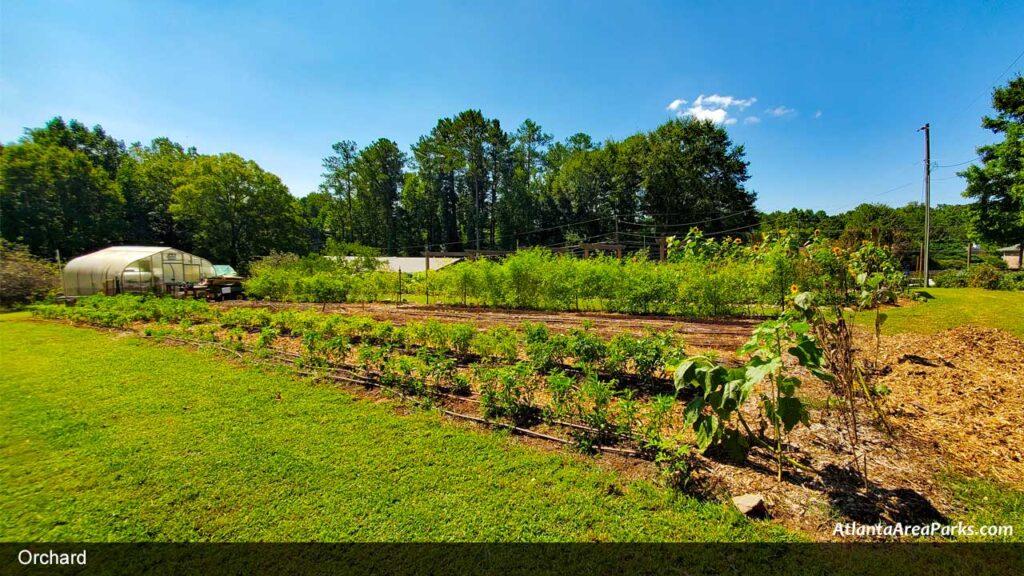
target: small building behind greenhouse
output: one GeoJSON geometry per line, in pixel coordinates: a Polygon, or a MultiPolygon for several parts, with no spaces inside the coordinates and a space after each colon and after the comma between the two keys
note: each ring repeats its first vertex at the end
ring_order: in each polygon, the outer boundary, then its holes
{"type": "Polygon", "coordinates": [[[124,293],[149,293],[164,294],[173,293],[217,275],[211,261],[167,246],[114,246],[75,258],[65,265],[62,279],[65,296],[72,297],[100,294],[113,295],[124,293]]]}

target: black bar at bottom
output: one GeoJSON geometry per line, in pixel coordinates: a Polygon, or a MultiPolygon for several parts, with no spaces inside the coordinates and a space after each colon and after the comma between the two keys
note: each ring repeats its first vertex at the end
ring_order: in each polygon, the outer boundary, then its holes
{"type": "Polygon", "coordinates": [[[1024,574],[1024,544],[899,543],[869,544],[436,544],[429,543],[403,544],[215,544],[1,543],[0,548],[0,574],[207,574],[499,574],[503,576],[542,574],[631,575],[696,574],[821,575],[925,574],[932,576],[967,574],[971,576],[1024,574]],[[24,564],[64,558],[80,559],[84,550],[86,565],[24,564]]]}

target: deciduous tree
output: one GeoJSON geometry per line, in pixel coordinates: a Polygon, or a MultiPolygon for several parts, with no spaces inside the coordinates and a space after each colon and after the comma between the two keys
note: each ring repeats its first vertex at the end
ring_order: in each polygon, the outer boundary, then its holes
{"type": "Polygon", "coordinates": [[[263,170],[254,162],[231,153],[212,156],[201,156],[191,163],[178,182],[170,209],[172,214],[188,231],[198,252],[216,262],[226,262],[237,268],[244,269],[246,264],[255,258],[275,252],[297,251],[302,244],[302,231],[298,203],[278,177],[263,170]]]}
{"type": "Polygon", "coordinates": [[[1024,260],[1024,76],[1018,75],[1005,86],[995,89],[992,98],[993,107],[997,113],[994,117],[983,117],[982,126],[1003,137],[1001,142],[977,148],[983,166],[971,166],[959,174],[968,180],[964,196],[975,199],[973,206],[973,228],[983,239],[998,243],[1020,243],[1020,255],[1024,260]]]}

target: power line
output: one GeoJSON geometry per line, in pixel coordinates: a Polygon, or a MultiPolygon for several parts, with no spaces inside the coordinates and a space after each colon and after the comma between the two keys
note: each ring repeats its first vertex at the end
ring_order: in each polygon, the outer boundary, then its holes
{"type": "MultiPolygon", "coordinates": [[[[617,220],[618,223],[639,226],[655,226],[659,228],[675,228],[695,225],[723,220],[751,212],[758,210],[753,207],[722,216],[692,222],[669,224],[663,224],[636,222],[617,220]]],[[[648,214],[644,216],[663,216],[666,214],[648,214]]]]}
{"type": "Polygon", "coordinates": [[[956,167],[972,163],[978,160],[982,159],[983,155],[979,155],[974,158],[959,163],[943,165],[939,164],[933,164],[933,168],[945,168],[956,167]]]}
{"type": "Polygon", "coordinates": [[[901,185],[873,195],[872,197],[882,196],[883,195],[902,189],[914,184],[914,182],[908,182],[901,185]]]}
{"type": "MultiPolygon", "coordinates": [[[[1002,79],[1024,55],[1024,51],[1022,51],[991,84],[996,86],[1002,79]]],[[[987,94],[987,92],[977,95],[967,106],[966,106],[954,116],[958,116],[964,113],[970,108],[983,96],[987,94]]]]}

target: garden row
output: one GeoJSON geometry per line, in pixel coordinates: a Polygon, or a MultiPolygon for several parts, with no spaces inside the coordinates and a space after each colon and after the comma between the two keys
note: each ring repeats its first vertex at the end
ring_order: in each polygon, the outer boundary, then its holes
{"type": "Polygon", "coordinates": [[[643,336],[621,334],[605,340],[587,326],[561,334],[551,333],[543,324],[526,322],[518,329],[501,326],[481,331],[467,323],[413,322],[399,326],[365,317],[290,310],[274,312],[263,309],[221,309],[202,302],[131,296],[81,298],[75,306],[39,305],[33,309],[36,316],[114,328],[132,328],[148,336],[217,345],[235,353],[288,363],[304,373],[381,387],[421,402],[445,404],[493,422],[522,429],[551,427],[567,429],[572,442],[586,450],[623,444],[626,450],[647,455],[674,433],[671,413],[676,403],[669,375],[681,356],[682,340],[672,333],[653,332],[643,336]]]}
{"type": "MultiPolygon", "coordinates": [[[[841,311],[824,314],[811,293],[798,293],[786,298],[786,307],[777,319],[761,322],[740,352],[747,360],[726,366],[709,357],[683,357],[681,341],[672,333],[651,333],[641,337],[623,334],[605,340],[587,326],[555,335],[542,324],[524,323],[517,329],[501,326],[482,331],[462,323],[414,322],[401,326],[365,317],[290,310],[274,312],[257,308],[219,309],[202,302],[129,296],[84,298],[75,306],[40,305],[33,308],[37,316],[141,332],[147,336],[201,345],[212,345],[243,357],[288,364],[305,375],[380,388],[420,404],[438,406],[444,413],[567,443],[588,451],[613,450],[656,459],[678,481],[685,481],[693,449],[702,452],[717,445],[732,458],[743,459],[751,449],[764,449],[778,462],[780,479],[784,460],[800,468],[784,438],[795,426],[810,423],[810,412],[798,393],[802,382],[795,366],[828,384],[834,394],[846,400],[850,416],[870,395],[853,364],[853,344],[841,311]],[[766,422],[773,434],[752,431],[747,421],[766,422]],[[745,418],[743,408],[754,397],[758,401],[745,418]],[[569,439],[550,431],[563,430],[569,439]]],[[[878,273],[870,279],[859,278],[861,286],[885,285],[878,273]]],[[[856,439],[856,418],[850,417],[853,429],[846,432],[856,439]]],[[[862,288],[861,302],[874,299],[862,288]]]]}
{"type": "Polygon", "coordinates": [[[826,302],[850,303],[855,296],[857,274],[879,272],[901,278],[898,264],[890,251],[867,242],[849,250],[818,236],[803,244],[790,234],[768,235],[755,244],[743,243],[739,238],[715,240],[693,230],[683,239],[669,239],[667,262],[651,262],[641,255],[623,259],[601,256],[582,260],[541,249],[521,250],[498,261],[483,259],[465,261],[432,272],[409,275],[373,270],[373,260],[346,261],[320,257],[299,258],[291,255],[273,255],[253,265],[251,278],[246,284],[247,293],[254,299],[308,302],[330,302],[395,300],[399,294],[415,296],[435,302],[471,304],[510,308],[560,310],[602,310],[637,314],[664,313],[695,317],[775,315],[793,288],[816,291],[826,302]]]}

